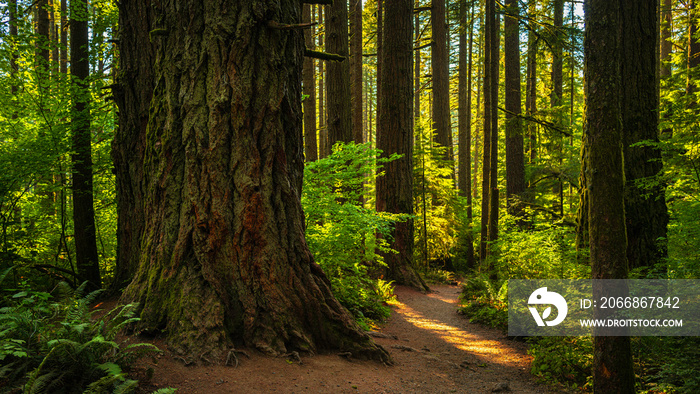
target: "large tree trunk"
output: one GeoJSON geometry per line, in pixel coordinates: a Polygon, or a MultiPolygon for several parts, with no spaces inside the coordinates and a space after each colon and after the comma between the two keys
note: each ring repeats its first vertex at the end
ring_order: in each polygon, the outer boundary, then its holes
{"type": "MultiPolygon", "coordinates": [[[[491,159],[489,182],[489,204],[488,241],[489,245],[493,245],[498,238],[499,208],[499,198],[500,192],[498,186],[498,142],[499,144],[498,125],[499,70],[500,58],[500,16],[496,11],[495,3],[493,8],[494,20],[491,26],[491,35],[492,39],[490,43],[491,57],[491,65],[492,82],[490,87],[492,104],[490,117],[491,121],[491,126],[490,161],[491,159]]],[[[497,273],[494,268],[495,264],[495,260],[491,259],[489,265],[490,279],[497,279],[497,273]]],[[[490,250],[488,254],[493,255],[494,250],[490,250]]]]}
{"type": "Polygon", "coordinates": [[[362,25],[362,11],[363,7],[362,0],[351,0],[350,37],[350,47],[351,51],[350,62],[351,92],[353,139],[354,143],[362,143],[363,141],[363,91],[362,87],[363,75],[362,25]]]}
{"type": "Polygon", "coordinates": [[[660,17],[660,77],[669,77],[671,74],[670,54],[671,56],[673,42],[672,41],[672,0],[661,0],[660,17]]]}
{"type": "MultiPolygon", "coordinates": [[[[353,141],[353,130],[351,112],[350,71],[350,63],[347,59],[340,62],[335,61],[327,62],[327,116],[328,144],[330,148],[337,142],[348,142],[353,141]]],[[[325,50],[330,53],[341,55],[347,58],[349,53],[348,16],[348,0],[334,0],[331,6],[327,6],[326,33],[326,45],[325,50]]]]}
{"type": "MultiPolygon", "coordinates": [[[[622,99],[621,54],[622,11],[620,0],[587,0],[585,4],[585,22],[586,30],[584,43],[586,94],[585,144],[587,149],[588,165],[585,169],[589,199],[589,227],[592,279],[623,279],[627,277],[624,195],[624,176],[622,143],[623,129],[621,103],[622,99]]],[[[634,377],[629,337],[595,336],[594,341],[593,383],[595,392],[606,393],[634,393],[634,377]]]]}
{"type": "MultiPolygon", "coordinates": [[[[471,168],[471,142],[472,134],[471,130],[472,112],[471,102],[472,96],[472,59],[474,12],[474,2],[470,3],[469,24],[467,24],[467,0],[461,0],[459,20],[461,27],[459,37],[459,93],[458,100],[459,146],[458,185],[461,196],[465,197],[467,201],[466,211],[467,221],[471,226],[472,218],[471,168]]],[[[466,239],[466,253],[467,267],[475,269],[474,249],[471,229],[468,229],[466,239]]]]}
{"type": "MultiPolygon", "coordinates": [[[[506,136],[506,180],[507,184],[506,193],[508,207],[511,214],[518,216],[522,215],[522,206],[520,202],[525,189],[524,146],[521,117],[522,113],[521,98],[520,49],[518,20],[514,17],[505,16],[505,77],[506,91],[505,96],[506,118],[505,128],[506,136]]],[[[518,0],[506,0],[507,15],[519,15],[518,0]]]]}
{"type": "MultiPolygon", "coordinates": [[[[315,68],[314,59],[310,57],[304,58],[303,73],[303,92],[306,97],[303,104],[304,120],[305,161],[312,162],[318,159],[316,116],[316,93],[315,68]]],[[[310,49],[315,49],[313,33],[315,31],[310,29],[304,32],[306,48],[310,49]]],[[[311,5],[305,4],[303,7],[303,21],[309,23],[312,21],[311,14],[311,5]]]]}
{"type": "MultiPolygon", "coordinates": [[[[15,49],[17,44],[18,34],[17,0],[8,0],[9,16],[9,34],[11,42],[10,59],[10,93],[14,101],[18,91],[18,83],[17,78],[19,73],[19,69],[17,61],[17,53],[15,49]]],[[[17,115],[15,110],[13,110],[12,119],[16,119],[17,115]]]]}
{"type": "MultiPolygon", "coordinates": [[[[122,302],[139,302],[140,319],[137,329],[146,332],[165,332],[170,347],[197,360],[221,360],[233,344],[242,343],[270,354],[282,354],[292,350],[312,352],[324,349],[342,349],[356,356],[388,360],[388,354],[365,335],[331,293],[328,279],[314,260],[305,241],[300,196],[303,162],[301,95],[301,74],[303,58],[303,37],[299,31],[270,28],[269,21],[285,24],[300,23],[301,4],[293,0],[279,2],[212,0],[197,2],[178,0],[154,8],[159,17],[150,31],[154,44],[154,87],[146,130],[142,172],[134,181],[143,187],[144,234],[140,237],[139,265],[133,280],[122,295],[122,302]]],[[[134,46],[123,57],[121,90],[133,90],[140,59],[133,56],[134,46]]],[[[138,7],[123,1],[120,11],[124,20],[142,20],[138,7]]],[[[133,36],[144,32],[131,28],[121,30],[122,43],[138,41],[133,36]]],[[[127,119],[139,119],[140,111],[122,100],[120,111],[130,113],[127,119]]],[[[114,149],[123,152],[130,147],[120,139],[114,149]]],[[[118,172],[118,177],[128,184],[128,173],[118,172]]]]}
{"type": "Polygon", "coordinates": [[[442,146],[447,148],[444,158],[447,162],[453,174],[454,173],[452,137],[450,110],[449,77],[449,57],[447,45],[448,40],[446,16],[446,0],[434,0],[432,4],[432,32],[433,36],[432,51],[432,69],[433,103],[432,109],[433,117],[433,127],[436,131],[437,138],[436,142],[442,146]]]}
{"type": "Polygon", "coordinates": [[[632,146],[642,141],[658,142],[659,104],[657,69],[657,53],[656,38],[658,22],[657,6],[659,0],[635,0],[626,7],[623,16],[623,29],[624,33],[622,41],[623,52],[622,71],[622,109],[625,182],[625,202],[627,243],[627,258],[631,269],[646,266],[651,267],[662,262],[667,255],[666,240],[668,219],[664,188],[660,186],[649,188],[639,186],[636,182],[658,176],[662,170],[661,151],[655,146],[632,146]]]}
{"type": "Polygon", "coordinates": [[[75,232],[76,262],[78,273],[81,279],[89,281],[89,288],[96,289],[101,288],[101,282],[96,238],[95,217],[93,201],[93,181],[90,122],[89,61],[87,9],[88,10],[87,0],[74,0],[71,4],[71,42],[70,53],[71,59],[72,93],[73,103],[71,124],[72,128],[72,166],[73,170],[72,177],[73,214],[75,232]]]}
{"type": "MultiPolygon", "coordinates": [[[[384,12],[384,37],[383,50],[379,55],[382,59],[381,91],[384,97],[379,100],[380,106],[377,136],[377,148],[383,151],[382,155],[387,157],[394,153],[404,155],[399,159],[384,165],[385,175],[377,179],[377,196],[376,203],[377,211],[396,213],[413,214],[413,81],[412,73],[413,59],[413,0],[395,0],[386,4],[384,12]]],[[[406,285],[422,290],[429,290],[413,267],[414,228],[412,219],[396,224],[392,234],[393,240],[390,245],[399,253],[384,255],[385,262],[388,266],[388,276],[397,283],[406,285]]]]}
{"type": "Polygon", "coordinates": [[[131,281],[139,266],[141,255],[141,240],[145,227],[145,216],[146,190],[144,166],[144,160],[146,148],[146,132],[149,119],[149,113],[154,86],[155,49],[149,34],[155,27],[156,10],[146,2],[138,1],[126,1],[121,3],[119,15],[119,66],[113,91],[116,103],[119,109],[118,128],[112,144],[112,157],[116,182],[116,197],[118,210],[117,233],[118,244],[115,274],[110,291],[119,292],[131,281]]]}

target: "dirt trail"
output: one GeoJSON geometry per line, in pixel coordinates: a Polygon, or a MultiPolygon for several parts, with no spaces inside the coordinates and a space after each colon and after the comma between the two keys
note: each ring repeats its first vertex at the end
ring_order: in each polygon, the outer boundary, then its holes
{"type": "Polygon", "coordinates": [[[397,365],[390,367],[367,361],[349,361],[333,354],[302,357],[302,364],[290,362],[282,358],[272,358],[250,353],[251,359],[238,355],[241,362],[238,367],[196,366],[186,367],[166,352],[155,367],[155,374],[146,388],[151,390],[162,387],[178,387],[178,393],[384,393],[488,393],[501,390],[516,393],[545,393],[553,391],[535,383],[528,373],[531,359],[526,353],[525,344],[509,341],[501,332],[470,323],[456,312],[460,289],[455,286],[432,286],[434,292],[426,295],[407,288],[399,287],[395,290],[398,300],[391,317],[380,332],[389,338],[375,338],[376,342],[382,345],[391,353],[397,365]]]}

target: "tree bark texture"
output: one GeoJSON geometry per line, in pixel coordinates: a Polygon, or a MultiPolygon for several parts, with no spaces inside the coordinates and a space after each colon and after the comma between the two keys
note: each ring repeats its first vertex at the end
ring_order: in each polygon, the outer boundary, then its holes
{"type": "Polygon", "coordinates": [[[363,133],[364,129],[363,110],[363,65],[362,12],[363,7],[362,0],[350,0],[351,4],[350,35],[350,47],[351,51],[350,56],[351,95],[353,138],[354,143],[360,143],[364,142],[363,133]]]}
{"type": "Polygon", "coordinates": [[[449,75],[449,55],[447,45],[448,40],[446,16],[446,0],[434,0],[432,3],[432,32],[433,36],[432,51],[432,73],[433,95],[433,127],[436,132],[437,138],[436,142],[442,146],[447,148],[444,158],[449,164],[450,169],[454,169],[450,108],[449,75]]]}
{"type": "MultiPolygon", "coordinates": [[[[621,72],[622,54],[623,14],[621,4],[632,2],[637,0],[587,0],[584,6],[586,29],[584,42],[586,102],[586,114],[584,130],[588,164],[585,168],[589,202],[589,220],[590,254],[593,279],[621,279],[627,277],[627,271],[624,190],[622,98],[622,76],[621,72]]],[[[634,377],[629,337],[595,336],[594,341],[593,383],[595,392],[606,393],[634,393],[634,377]]]]}
{"type": "MultiPolygon", "coordinates": [[[[536,24],[531,23],[528,35],[527,69],[526,98],[526,112],[529,117],[534,117],[537,112],[537,53],[539,40],[536,33],[536,24]]],[[[537,124],[534,122],[529,122],[527,128],[528,140],[528,149],[529,153],[528,158],[530,164],[534,164],[537,154],[537,124]]],[[[532,1],[529,5],[529,18],[536,18],[536,2],[532,1]]]]}
{"type": "MultiPolygon", "coordinates": [[[[400,159],[384,164],[385,175],[377,179],[377,196],[376,203],[377,211],[396,213],[413,214],[413,75],[413,0],[395,0],[385,4],[383,25],[384,35],[383,51],[378,55],[382,57],[381,93],[384,97],[379,101],[380,105],[377,136],[377,148],[383,151],[382,155],[387,157],[394,153],[404,155],[400,159]]],[[[388,276],[397,283],[410,286],[420,290],[427,290],[427,287],[413,267],[414,230],[413,219],[396,224],[392,234],[393,240],[390,246],[399,253],[386,254],[384,258],[388,268],[388,276]]]]}
{"type": "MultiPolygon", "coordinates": [[[[506,182],[507,186],[506,193],[507,202],[510,213],[518,216],[522,214],[522,206],[519,202],[525,190],[524,143],[521,117],[522,113],[521,96],[520,49],[518,20],[511,16],[506,16],[504,24],[505,42],[505,85],[506,92],[505,97],[506,119],[505,123],[506,141],[506,182]]],[[[506,5],[508,15],[519,15],[518,0],[507,0],[506,5]]]]}
{"type": "Polygon", "coordinates": [[[660,76],[663,77],[669,77],[671,73],[670,57],[672,50],[672,0],[661,0],[660,19],[661,24],[660,29],[660,76]]]}
{"type": "Polygon", "coordinates": [[[74,0],[71,4],[71,44],[70,48],[73,104],[71,124],[72,130],[72,170],[73,219],[75,231],[76,261],[77,270],[81,279],[89,282],[88,288],[99,289],[101,285],[96,237],[95,218],[93,199],[93,177],[91,148],[89,75],[88,5],[86,0],[74,0]]]}
{"type": "MultiPolygon", "coordinates": [[[[564,0],[554,0],[553,7],[553,17],[554,39],[552,45],[552,71],[551,75],[552,87],[550,101],[553,108],[553,124],[563,127],[564,110],[560,108],[563,104],[563,47],[565,38],[565,34],[563,28],[564,0]]],[[[555,198],[552,210],[562,216],[564,207],[563,200],[563,182],[560,176],[555,182],[553,191],[555,198]]],[[[562,166],[564,151],[563,153],[564,138],[562,133],[556,137],[557,141],[557,153],[559,166],[562,166]]]]}
{"type": "Polygon", "coordinates": [[[658,176],[662,170],[661,152],[656,146],[632,146],[643,141],[659,142],[659,98],[657,72],[657,53],[656,38],[658,22],[658,0],[637,0],[629,2],[623,14],[622,60],[622,110],[625,181],[625,203],[627,242],[627,258],[630,268],[649,266],[662,262],[667,255],[666,240],[668,219],[664,187],[642,188],[637,182],[658,176]]]}
{"type": "Polygon", "coordinates": [[[118,245],[115,274],[110,291],[115,292],[121,291],[132,279],[138,268],[141,256],[141,240],[145,227],[145,216],[146,190],[144,166],[144,160],[146,148],[146,132],[154,86],[155,49],[150,39],[150,31],[156,28],[156,9],[143,1],[124,1],[119,6],[119,67],[113,92],[119,111],[118,127],[112,145],[112,157],[116,182],[116,195],[118,216],[117,229],[118,245]]]}
{"type": "MultiPolygon", "coordinates": [[[[388,354],[365,335],[331,293],[328,279],[314,260],[305,241],[300,197],[303,164],[301,82],[304,43],[301,31],[268,28],[269,20],[292,25],[301,20],[301,3],[291,0],[277,2],[214,0],[198,2],[180,0],[152,5],[155,18],[150,35],[154,43],[153,92],[145,130],[145,145],[140,176],[135,180],[143,189],[144,229],[137,258],[138,270],[122,296],[122,302],[139,302],[141,320],[136,328],[144,332],[166,332],[168,344],[176,351],[199,360],[221,360],[232,345],[242,343],[274,356],[294,350],[312,352],[325,349],[349,350],[354,356],[388,360],[388,354]]],[[[140,58],[122,57],[123,89],[133,88],[140,58]]],[[[145,4],[121,3],[122,18],[142,22],[139,12],[145,4]]],[[[134,42],[144,30],[122,29],[122,42],[134,42]]],[[[137,119],[143,114],[123,100],[119,111],[129,113],[128,119],[137,119]]]]}
{"type": "MultiPolygon", "coordinates": [[[[317,132],[316,121],[316,91],[315,62],[313,58],[305,56],[303,68],[303,93],[306,97],[303,102],[304,122],[305,159],[308,163],[318,160],[317,132]]],[[[305,44],[308,49],[315,49],[313,33],[314,29],[309,29],[304,31],[305,44]]],[[[304,3],[302,21],[308,23],[312,22],[311,13],[311,5],[304,3]]]]}
{"type": "MultiPolygon", "coordinates": [[[[351,112],[350,67],[350,62],[346,60],[339,62],[332,61],[326,63],[327,75],[327,118],[328,144],[330,149],[337,142],[348,142],[353,141],[353,130],[351,112]]],[[[326,45],[325,50],[330,53],[341,55],[347,58],[349,53],[348,14],[348,0],[334,0],[332,5],[326,7],[326,45]]]]}

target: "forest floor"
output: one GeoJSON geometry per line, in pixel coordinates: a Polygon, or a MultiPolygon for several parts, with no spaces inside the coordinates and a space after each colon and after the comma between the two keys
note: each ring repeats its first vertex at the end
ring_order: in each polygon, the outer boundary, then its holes
{"type": "Polygon", "coordinates": [[[164,387],[178,388],[177,393],[204,393],[208,394],[231,393],[482,393],[501,392],[524,393],[554,393],[553,389],[537,384],[529,373],[531,358],[526,352],[526,344],[510,340],[500,331],[471,323],[457,312],[460,288],[456,286],[434,285],[431,293],[425,294],[401,286],[395,289],[397,300],[392,307],[392,315],[381,329],[375,341],[390,352],[395,362],[394,366],[386,366],[373,361],[348,360],[335,354],[329,354],[301,357],[301,363],[283,358],[272,358],[250,351],[250,358],[239,355],[239,366],[186,366],[166,350],[153,368],[155,373],[142,387],[146,393],[164,387]]]}

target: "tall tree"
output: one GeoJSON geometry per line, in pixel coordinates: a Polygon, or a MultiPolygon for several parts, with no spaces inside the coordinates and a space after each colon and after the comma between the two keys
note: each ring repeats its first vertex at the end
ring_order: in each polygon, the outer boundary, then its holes
{"type": "MultiPolygon", "coordinates": [[[[458,122],[459,144],[458,187],[461,195],[466,198],[467,202],[466,212],[468,221],[471,225],[472,217],[471,169],[471,142],[472,134],[471,130],[472,114],[472,60],[474,13],[474,1],[467,5],[467,0],[461,0],[459,19],[460,23],[459,44],[459,73],[458,122]],[[470,7],[469,18],[469,23],[467,23],[467,7],[470,7]]],[[[475,268],[473,244],[471,234],[469,230],[466,242],[467,267],[475,268]]]]}
{"type": "Polygon", "coordinates": [[[144,168],[144,158],[146,154],[149,114],[155,83],[155,41],[150,41],[150,32],[155,28],[152,24],[156,17],[156,10],[146,2],[136,1],[120,2],[119,11],[119,36],[117,41],[119,52],[119,69],[113,89],[115,101],[119,109],[118,129],[115,133],[111,154],[114,165],[118,219],[117,226],[117,236],[118,244],[115,274],[110,291],[119,293],[130,282],[139,267],[142,250],[141,240],[145,230],[146,175],[144,168]]]}
{"type": "Polygon", "coordinates": [[[695,70],[700,64],[700,40],[698,37],[698,33],[700,29],[700,17],[698,14],[698,9],[696,6],[696,0],[690,0],[688,8],[689,27],[688,32],[688,59],[687,64],[688,74],[686,91],[691,100],[689,106],[691,108],[698,108],[698,102],[693,96],[698,89],[696,80],[692,75],[692,70],[695,70]]]}
{"type": "MultiPolygon", "coordinates": [[[[328,141],[327,114],[326,107],[326,98],[325,94],[326,88],[326,83],[325,72],[327,69],[324,61],[319,61],[318,64],[319,69],[318,74],[319,78],[318,89],[318,115],[318,124],[319,130],[318,134],[319,138],[319,158],[324,158],[330,155],[330,147],[328,141]]],[[[319,24],[323,26],[324,22],[325,7],[319,6],[319,24]]],[[[318,38],[319,46],[325,46],[325,31],[322,31],[318,38]]]]}
{"type": "MultiPolygon", "coordinates": [[[[532,119],[537,112],[537,58],[539,38],[536,29],[536,23],[534,23],[536,15],[536,2],[533,1],[529,3],[529,17],[532,22],[529,24],[528,37],[527,64],[526,73],[527,73],[526,92],[526,115],[532,119]]],[[[528,149],[529,153],[528,158],[529,163],[533,164],[536,158],[537,152],[537,124],[534,122],[528,122],[527,132],[528,136],[528,149]]]]}
{"type": "MultiPolygon", "coordinates": [[[[388,354],[373,343],[332,295],[329,281],[313,258],[304,239],[303,216],[300,200],[303,163],[301,97],[301,77],[304,40],[300,31],[274,28],[270,21],[280,24],[298,24],[301,19],[301,3],[295,0],[283,0],[278,2],[217,0],[201,2],[178,0],[166,3],[151,3],[148,13],[159,18],[143,19],[143,2],[121,2],[121,20],[134,20],[120,26],[121,47],[119,88],[122,94],[141,91],[135,71],[147,66],[139,56],[142,48],[126,44],[153,40],[152,95],[145,130],[145,145],[139,174],[117,171],[119,182],[143,186],[144,231],[141,236],[136,275],[121,297],[124,302],[139,302],[140,320],[137,328],[146,332],[165,331],[170,347],[185,354],[212,360],[225,355],[234,343],[242,343],[270,354],[281,354],[294,350],[343,349],[357,356],[388,360],[388,354]]],[[[138,119],[143,113],[121,97],[119,110],[125,119],[138,119]]],[[[131,145],[121,137],[113,146],[119,155],[126,155],[131,145]]]]}
{"type": "Polygon", "coordinates": [[[657,74],[658,59],[657,52],[658,0],[635,0],[626,5],[623,15],[622,60],[622,111],[625,183],[625,203],[627,243],[627,258],[630,268],[646,266],[651,267],[663,261],[667,254],[666,240],[668,219],[664,188],[659,185],[651,187],[640,186],[639,182],[659,176],[662,170],[661,151],[653,144],[637,144],[643,141],[658,143],[659,105],[658,79],[657,74]]]}
{"type": "MultiPolygon", "coordinates": [[[[327,85],[326,89],[327,99],[327,118],[328,140],[329,148],[338,141],[347,142],[353,141],[353,130],[351,112],[350,71],[350,64],[349,60],[327,62],[327,85]]],[[[326,51],[343,56],[347,58],[349,53],[348,16],[348,0],[334,0],[331,5],[326,7],[326,51]]]]}
{"type": "Polygon", "coordinates": [[[518,200],[522,199],[525,188],[524,145],[521,116],[522,116],[521,92],[520,53],[519,26],[518,18],[519,12],[518,0],[507,0],[505,4],[507,9],[504,26],[505,40],[505,95],[506,121],[505,125],[506,141],[506,194],[508,207],[511,214],[518,215],[522,214],[522,205],[518,200]]]}
{"type": "Polygon", "coordinates": [[[445,158],[448,162],[451,169],[454,167],[453,162],[453,153],[450,108],[449,75],[449,57],[447,45],[448,41],[446,14],[446,0],[434,0],[432,3],[432,32],[433,36],[431,61],[432,67],[433,103],[432,109],[433,115],[433,127],[436,131],[437,139],[437,143],[447,148],[445,158]]]}
{"type": "MultiPolygon", "coordinates": [[[[489,201],[488,224],[488,243],[493,244],[498,238],[499,201],[498,174],[498,146],[499,140],[498,129],[499,131],[498,118],[499,86],[500,36],[500,15],[496,11],[496,3],[494,3],[492,10],[494,17],[493,23],[491,26],[491,36],[490,47],[491,55],[490,62],[492,81],[490,86],[492,103],[490,117],[491,123],[490,158],[491,162],[489,176],[489,201]]],[[[491,279],[497,279],[497,274],[493,267],[495,261],[491,258],[489,268],[491,279]]]]}
{"type": "Polygon", "coordinates": [[[363,70],[362,13],[363,5],[362,0],[350,0],[351,4],[350,35],[350,61],[351,95],[353,139],[356,143],[363,143],[363,128],[364,124],[363,117],[363,70]]]}
{"type": "Polygon", "coordinates": [[[73,104],[72,109],[72,165],[73,169],[72,178],[73,213],[76,253],[76,266],[81,279],[89,281],[89,288],[97,289],[101,287],[101,281],[96,238],[95,215],[93,201],[93,178],[90,123],[89,61],[88,16],[88,7],[87,0],[72,0],[71,5],[70,21],[71,43],[70,48],[73,104]]]}
{"type": "MultiPolygon", "coordinates": [[[[584,43],[586,96],[586,106],[584,140],[587,151],[585,171],[589,198],[588,210],[590,246],[590,257],[593,279],[622,279],[627,277],[627,267],[625,225],[623,150],[622,146],[623,130],[621,103],[623,97],[621,89],[622,79],[621,69],[622,57],[622,46],[621,39],[623,11],[621,5],[631,3],[637,0],[587,0],[584,5],[586,31],[584,43]]],[[[596,393],[634,393],[634,377],[631,353],[630,338],[622,336],[594,336],[593,386],[596,393]]]]}
{"type": "MultiPolygon", "coordinates": [[[[563,111],[561,107],[563,104],[563,48],[565,37],[563,28],[564,10],[564,0],[554,0],[553,5],[553,19],[554,39],[552,45],[552,68],[551,77],[552,89],[550,99],[551,106],[556,109],[552,112],[554,116],[553,123],[559,127],[563,127],[563,111]]],[[[563,183],[561,175],[559,175],[554,186],[555,202],[552,210],[562,217],[564,208],[563,199],[563,183]]],[[[563,134],[560,132],[556,138],[558,161],[560,168],[563,161],[563,149],[564,141],[563,134]]]]}
{"type": "MultiPolygon", "coordinates": [[[[49,44],[50,36],[50,23],[48,9],[49,7],[48,0],[38,0],[35,2],[36,16],[36,35],[35,48],[36,52],[35,61],[35,65],[40,74],[48,72],[49,68],[50,56],[49,44]]],[[[45,78],[40,76],[39,79],[45,87],[46,82],[45,78]]]]}
{"type": "Polygon", "coordinates": [[[67,70],[68,56],[67,54],[68,50],[68,28],[67,17],[68,13],[67,4],[67,0],[61,0],[60,7],[60,55],[59,53],[60,61],[60,73],[65,76],[68,72],[67,70]]]}
{"type": "MultiPolygon", "coordinates": [[[[382,58],[381,93],[384,97],[378,101],[380,106],[377,135],[377,148],[383,151],[382,156],[388,156],[394,153],[404,155],[399,159],[385,165],[385,175],[377,179],[377,191],[376,204],[377,210],[394,213],[413,214],[413,78],[412,74],[413,58],[413,0],[395,0],[385,4],[383,25],[384,33],[383,51],[378,55],[382,58]]],[[[385,262],[388,266],[388,276],[397,283],[407,285],[422,290],[428,289],[413,267],[414,227],[413,219],[396,223],[392,235],[391,247],[399,253],[385,255],[385,262]]]]}
{"type": "Polygon", "coordinates": [[[660,12],[661,21],[660,32],[660,77],[669,77],[671,74],[670,56],[672,51],[672,0],[660,0],[662,1],[660,12]]]}
{"type": "MultiPolygon", "coordinates": [[[[306,97],[303,102],[304,124],[305,158],[307,162],[316,161],[318,157],[316,115],[316,91],[315,66],[314,59],[310,57],[304,58],[303,73],[303,93],[306,97]]],[[[308,49],[314,49],[314,30],[306,30],[304,34],[305,38],[305,44],[308,49]]],[[[311,5],[303,4],[303,21],[309,24],[312,20],[311,15],[311,5]]]]}
{"type": "MultiPolygon", "coordinates": [[[[8,4],[9,10],[9,33],[11,41],[12,49],[10,52],[10,75],[11,83],[10,92],[14,100],[18,90],[18,82],[16,79],[19,73],[19,69],[17,61],[17,54],[14,49],[16,45],[16,41],[18,38],[18,29],[17,4],[17,0],[9,0],[8,4]]],[[[12,118],[15,119],[17,115],[13,112],[12,118]]]]}
{"type": "Polygon", "coordinates": [[[498,61],[493,58],[492,43],[494,41],[495,5],[494,0],[485,0],[484,23],[484,58],[483,67],[484,72],[483,83],[483,95],[484,99],[483,112],[483,149],[482,172],[481,228],[480,237],[480,259],[482,262],[486,260],[488,252],[487,248],[489,221],[489,203],[491,199],[491,194],[490,183],[491,177],[492,129],[493,125],[492,118],[494,112],[493,107],[498,104],[494,101],[492,85],[497,84],[498,74],[493,74],[494,67],[491,64],[498,61]]]}

